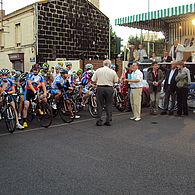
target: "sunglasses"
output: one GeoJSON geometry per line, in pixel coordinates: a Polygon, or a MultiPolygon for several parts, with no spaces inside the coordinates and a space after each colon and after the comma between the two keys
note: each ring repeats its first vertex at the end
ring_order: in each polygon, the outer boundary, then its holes
{"type": "Polygon", "coordinates": [[[7,76],[7,74],[2,74],[2,76],[7,76]]]}

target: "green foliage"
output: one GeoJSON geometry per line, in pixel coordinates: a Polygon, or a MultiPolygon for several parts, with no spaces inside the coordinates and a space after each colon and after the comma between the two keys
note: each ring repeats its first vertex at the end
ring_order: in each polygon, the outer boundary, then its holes
{"type": "MultiPolygon", "coordinates": [[[[163,52],[165,48],[165,39],[157,39],[159,40],[151,41],[150,42],[150,57],[153,51],[153,47],[154,47],[154,51],[156,54],[156,56],[163,56],[163,52]]],[[[142,47],[146,49],[147,52],[148,45],[148,41],[144,40],[144,38],[140,36],[136,35],[137,36],[130,36],[128,40],[129,44],[133,43],[133,45],[134,43],[137,49],[138,49],[139,44],[141,44],[144,46],[142,47]]]]}

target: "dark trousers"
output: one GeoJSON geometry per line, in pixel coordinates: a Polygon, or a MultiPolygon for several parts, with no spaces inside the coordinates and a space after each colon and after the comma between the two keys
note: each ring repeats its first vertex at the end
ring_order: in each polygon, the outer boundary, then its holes
{"type": "Polygon", "coordinates": [[[101,120],[104,104],[106,107],[106,122],[110,122],[112,118],[112,112],[113,96],[113,88],[111,87],[99,87],[98,86],[96,95],[97,101],[97,120],[101,120]]]}
{"type": "Polygon", "coordinates": [[[183,115],[188,115],[188,107],[187,102],[188,92],[188,88],[177,88],[177,108],[178,106],[177,114],[180,115],[185,114],[183,115]]]}
{"type": "Polygon", "coordinates": [[[171,88],[169,84],[165,92],[164,108],[165,112],[166,111],[169,109],[170,111],[174,111],[175,104],[176,98],[176,92],[175,91],[171,91],[171,88]],[[171,102],[170,109],[169,107],[170,98],[171,98],[171,102]]]}

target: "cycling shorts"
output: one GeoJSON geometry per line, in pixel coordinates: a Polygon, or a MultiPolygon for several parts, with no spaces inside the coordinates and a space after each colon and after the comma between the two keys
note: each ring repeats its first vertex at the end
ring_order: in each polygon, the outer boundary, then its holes
{"type": "Polygon", "coordinates": [[[30,101],[30,100],[35,98],[35,96],[34,92],[30,89],[25,89],[24,96],[24,101],[30,101]]]}

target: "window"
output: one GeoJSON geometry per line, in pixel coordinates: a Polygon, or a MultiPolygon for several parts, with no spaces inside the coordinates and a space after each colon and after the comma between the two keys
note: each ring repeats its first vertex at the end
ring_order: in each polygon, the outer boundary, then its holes
{"type": "Polygon", "coordinates": [[[21,43],[21,27],[20,23],[16,24],[15,25],[15,39],[16,47],[20,47],[21,43]]]}

